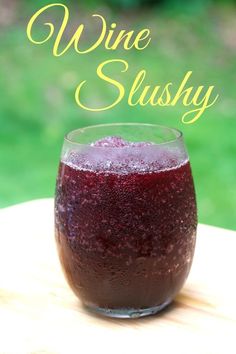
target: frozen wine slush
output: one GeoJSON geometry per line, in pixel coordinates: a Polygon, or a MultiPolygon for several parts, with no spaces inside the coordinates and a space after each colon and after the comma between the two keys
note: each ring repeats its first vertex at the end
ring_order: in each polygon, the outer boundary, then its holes
{"type": "Polygon", "coordinates": [[[184,284],[190,269],[194,252],[197,220],[195,194],[189,161],[185,151],[164,143],[157,144],[152,141],[129,141],[119,136],[106,136],[78,148],[74,143],[62,156],[57,183],[55,210],[56,220],[56,238],[60,259],[67,279],[72,289],[85,305],[91,309],[111,316],[124,317],[133,317],[156,313],[169,304],[184,284]]]}

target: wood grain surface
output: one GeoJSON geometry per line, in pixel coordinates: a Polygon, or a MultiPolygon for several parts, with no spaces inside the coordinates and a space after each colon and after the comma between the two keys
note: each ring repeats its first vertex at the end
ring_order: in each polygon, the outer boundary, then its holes
{"type": "Polygon", "coordinates": [[[184,287],[172,305],[165,311],[158,315],[139,319],[109,319],[90,314],[83,308],[66,283],[59,264],[54,241],[53,224],[53,199],[45,199],[25,203],[0,210],[0,354],[34,354],[115,353],[144,353],[193,354],[232,354],[236,352],[236,232],[199,224],[196,250],[192,270],[184,287]]]}

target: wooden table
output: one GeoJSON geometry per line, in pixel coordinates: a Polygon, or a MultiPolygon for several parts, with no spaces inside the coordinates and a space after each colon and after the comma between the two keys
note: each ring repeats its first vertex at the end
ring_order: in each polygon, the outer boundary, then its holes
{"type": "Polygon", "coordinates": [[[45,199],[25,203],[0,210],[0,354],[36,354],[111,353],[144,353],[193,354],[227,354],[236,353],[236,232],[199,224],[196,252],[191,273],[185,286],[173,304],[165,311],[158,315],[141,319],[124,320],[103,318],[86,312],[69,288],[60,269],[54,242],[53,225],[53,199],[45,199]]]}

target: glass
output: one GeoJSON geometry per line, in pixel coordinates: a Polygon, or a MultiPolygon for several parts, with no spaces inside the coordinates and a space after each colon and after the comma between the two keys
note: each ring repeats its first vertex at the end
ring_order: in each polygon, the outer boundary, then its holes
{"type": "Polygon", "coordinates": [[[157,313],[170,303],[182,287],[188,275],[194,254],[197,220],[195,193],[189,160],[184,144],[182,133],[177,130],[162,126],[147,124],[133,124],[109,124],[93,126],[72,131],[65,137],[57,181],[55,204],[55,234],[60,260],[67,280],[76,295],[88,309],[112,317],[138,317],[157,313]]]}

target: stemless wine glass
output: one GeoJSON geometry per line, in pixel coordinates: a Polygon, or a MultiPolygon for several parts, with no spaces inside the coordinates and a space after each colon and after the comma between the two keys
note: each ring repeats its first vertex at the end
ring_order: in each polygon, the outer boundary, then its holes
{"type": "Polygon", "coordinates": [[[57,182],[55,206],[55,232],[60,260],[68,282],[77,296],[88,309],[112,317],[138,317],[157,313],[169,304],[184,284],[190,269],[194,253],[197,222],[196,202],[193,181],[188,157],[181,132],[167,127],[150,124],[138,124],[128,123],[98,125],[72,131],[65,138],[57,182]]]}

